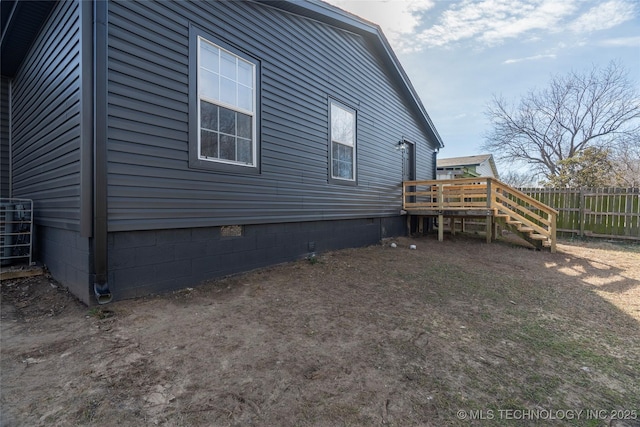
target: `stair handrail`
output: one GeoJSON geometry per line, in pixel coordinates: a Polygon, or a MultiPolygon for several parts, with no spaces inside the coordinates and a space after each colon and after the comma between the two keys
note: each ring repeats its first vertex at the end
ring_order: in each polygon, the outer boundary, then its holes
{"type": "Polygon", "coordinates": [[[487,178],[495,182],[499,185],[508,188],[509,191],[520,198],[526,201],[530,204],[533,205],[546,212],[553,213],[557,215],[558,211],[551,207],[541,202],[525,193],[524,193],[513,187],[497,179],[493,178],[487,178]]]}
{"type": "Polygon", "coordinates": [[[404,210],[410,210],[411,208],[437,210],[441,211],[447,208],[464,209],[477,209],[481,203],[484,207],[483,197],[474,192],[468,193],[469,197],[477,200],[467,206],[459,199],[464,199],[464,189],[457,193],[454,189],[466,185],[486,186],[486,208],[492,210],[497,213],[501,210],[549,239],[552,253],[556,248],[556,224],[558,211],[549,206],[493,177],[475,177],[446,180],[422,180],[404,181],[402,187],[402,205],[404,210]],[[449,206],[445,200],[448,193],[459,201],[449,206]],[[547,215],[546,219],[533,211],[528,207],[532,207],[547,215]],[[429,196],[429,201],[418,201],[419,196],[429,196]],[[417,191],[419,186],[428,186],[428,190],[417,191]],[[414,201],[407,202],[407,197],[415,197],[414,201]],[[506,193],[514,199],[508,198],[501,193],[506,193]],[[408,187],[414,187],[413,191],[408,191],[408,187]],[[529,219],[525,215],[533,217],[535,221],[529,219]],[[511,208],[506,205],[513,201],[511,208]],[[517,210],[523,211],[521,215],[517,210]],[[448,187],[449,191],[444,190],[448,187]]]}
{"type": "MultiPolygon", "coordinates": [[[[557,227],[556,226],[558,211],[551,207],[520,191],[494,178],[488,178],[497,185],[491,185],[492,193],[488,198],[492,208],[499,210],[507,211],[509,215],[514,216],[525,225],[532,228],[549,239],[551,252],[556,252],[557,227]],[[538,224],[515,211],[497,200],[499,197],[499,191],[504,191],[517,198],[513,202],[522,210],[527,209],[529,215],[536,217],[542,225],[538,224]],[[541,216],[536,214],[517,201],[524,202],[547,214],[546,220],[541,216]]],[[[504,196],[500,195],[506,203],[509,199],[504,196]]]]}

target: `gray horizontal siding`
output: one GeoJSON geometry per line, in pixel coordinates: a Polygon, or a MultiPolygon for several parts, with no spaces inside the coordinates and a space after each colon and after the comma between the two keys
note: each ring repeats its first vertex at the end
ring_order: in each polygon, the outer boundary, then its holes
{"type": "Polygon", "coordinates": [[[490,165],[489,161],[487,161],[482,163],[476,167],[476,172],[482,176],[494,176],[493,171],[490,165]]]}
{"type": "Polygon", "coordinates": [[[9,128],[10,123],[9,106],[9,88],[10,82],[8,78],[2,77],[0,79],[0,197],[10,197],[10,154],[9,137],[10,133],[9,128]]]}
{"type": "Polygon", "coordinates": [[[75,230],[79,229],[80,161],[80,81],[79,18],[78,3],[69,1],[57,4],[48,22],[37,39],[22,67],[12,83],[12,123],[13,196],[34,199],[34,219],[38,224],[75,230]]]}
{"type": "Polygon", "coordinates": [[[117,231],[194,226],[206,226],[342,219],[397,215],[401,206],[402,165],[400,152],[394,149],[395,143],[403,137],[417,144],[418,178],[433,178],[431,154],[435,145],[427,140],[422,123],[418,121],[391,75],[361,36],[259,4],[247,2],[111,2],[109,6],[108,141],[109,231],[117,231]],[[261,175],[219,173],[189,168],[188,147],[188,41],[190,24],[195,24],[261,61],[261,175]],[[330,96],[357,109],[357,187],[328,184],[328,100],[330,96]]]}

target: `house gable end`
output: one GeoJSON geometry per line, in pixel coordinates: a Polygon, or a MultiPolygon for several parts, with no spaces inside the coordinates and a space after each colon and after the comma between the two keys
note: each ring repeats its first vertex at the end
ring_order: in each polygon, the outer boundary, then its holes
{"type": "Polygon", "coordinates": [[[409,108],[413,110],[423,122],[423,125],[433,144],[440,148],[444,147],[444,144],[416,91],[381,29],[377,24],[367,21],[357,16],[322,1],[312,0],[305,2],[294,2],[278,0],[253,0],[262,4],[267,4],[273,7],[296,14],[361,35],[368,41],[370,48],[380,59],[381,63],[385,69],[391,71],[399,87],[407,99],[409,108]]]}

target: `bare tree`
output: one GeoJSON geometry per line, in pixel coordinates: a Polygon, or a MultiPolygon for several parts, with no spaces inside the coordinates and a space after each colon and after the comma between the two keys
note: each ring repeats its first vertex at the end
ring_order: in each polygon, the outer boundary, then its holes
{"type": "Polygon", "coordinates": [[[539,91],[530,91],[514,109],[504,98],[495,95],[486,113],[493,126],[482,147],[503,161],[528,163],[533,173],[541,174],[547,180],[559,174],[559,161],[575,156],[583,149],[592,146],[604,149],[615,147],[623,135],[637,135],[640,131],[640,96],[636,87],[630,80],[624,67],[618,62],[611,62],[605,69],[594,67],[587,73],[572,72],[564,76],[554,76],[547,87],[539,91]]]}
{"type": "Polygon", "coordinates": [[[536,181],[533,176],[529,173],[524,172],[515,170],[508,170],[505,172],[500,174],[500,180],[505,183],[513,187],[519,188],[530,187],[535,186],[536,181]]]}

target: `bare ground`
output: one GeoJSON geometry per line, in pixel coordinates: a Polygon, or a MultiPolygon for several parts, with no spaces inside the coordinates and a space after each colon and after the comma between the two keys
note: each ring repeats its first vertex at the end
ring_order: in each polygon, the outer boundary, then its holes
{"type": "Polygon", "coordinates": [[[525,420],[525,425],[640,425],[640,371],[640,246],[606,243],[565,242],[558,245],[558,253],[538,252],[502,243],[488,245],[477,239],[450,235],[442,244],[432,237],[396,240],[398,248],[382,245],[323,254],[313,262],[305,260],[208,283],[193,289],[94,308],[85,307],[46,276],[2,282],[1,371],[1,426],[149,425],[274,426],[418,426],[512,424],[528,410],[538,417],[525,420]]]}

